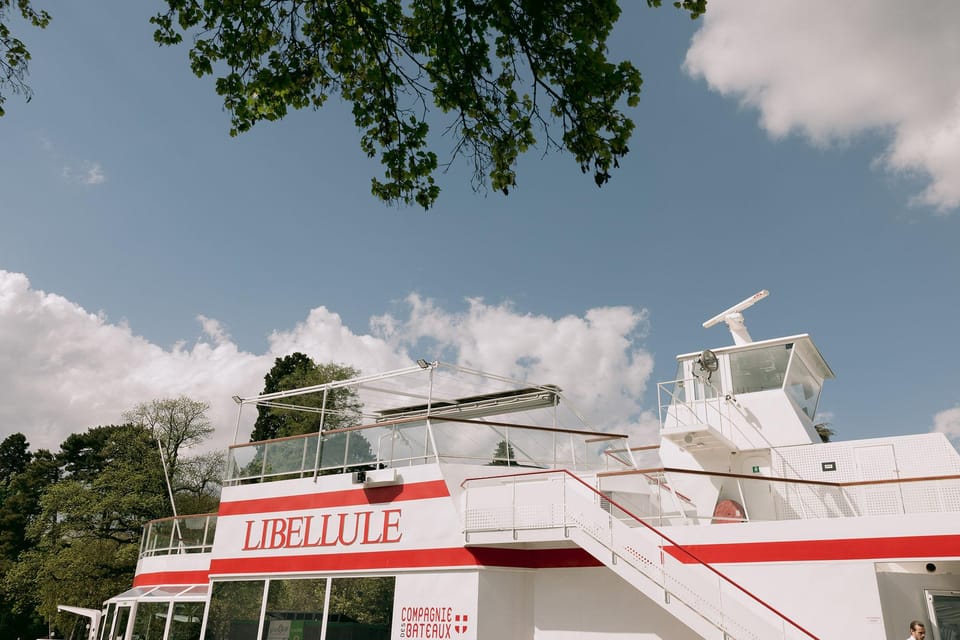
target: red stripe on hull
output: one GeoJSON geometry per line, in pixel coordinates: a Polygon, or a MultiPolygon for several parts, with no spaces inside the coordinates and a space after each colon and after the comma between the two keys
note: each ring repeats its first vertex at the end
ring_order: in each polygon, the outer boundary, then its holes
{"type": "Polygon", "coordinates": [[[691,564],[701,561],[710,564],[718,563],[791,562],[845,560],[952,557],[960,555],[960,535],[941,535],[937,536],[909,536],[905,537],[761,542],[720,544],[686,545],[682,548],[666,545],[663,549],[680,562],[691,564]],[[684,549],[697,558],[695,559],[686,553],[684,549]]]}
{"type": "Polygon", "coordinates": [[[209,580],[209,573],[206,571],[170,571],[168,572],[160,572],[139,574],[135,576],[133,583],[133,587],[140,587],[162,585],[186,585],[207,584],[209,580]]]}
{"type": "Polygon", "coordinates": [[[210,574],[278,574],[294,572],[312,572],[366,570],[388,570],[433,567],[479,567],[488,566],[539,569],[543,568],[588,567],[602,566],[600,562],[581,549],[541,549],[537,550],[467,547],[422,550],[330,554],[301,556],[284,556],[249,558],[215,559],[211,561],[210,574]]]}
{"type": "Polygon", "coordinates": [[[394,485],[364,489],[362,488],[331,492],[222,502],[219,509],[219,516],[241,515],[310,509],[378,504],[415,500],[450,497],[446,483],[440,480],[426,482],[394,485]]]}

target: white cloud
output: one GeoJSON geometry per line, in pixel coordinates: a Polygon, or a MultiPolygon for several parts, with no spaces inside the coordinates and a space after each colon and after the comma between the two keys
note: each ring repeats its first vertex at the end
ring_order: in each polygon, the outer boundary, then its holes
{"type": "Polygon", "coordinates": [[[916,199],[943,212],[960,206],[960,66],[954,64],[960,54],[960,4],[953,0],[932,0],[921,7],[895,0],[809,0],[805,2],[754,2],[747,0],[727,0],[711,4],[686,56],[686,68],[692,75],[705,78],[712,89],[739,98],[743,104],[760,110],[761,124],[774,138],[800,131],[818,145],[841,141],[871,129],[889,133],[890,143],[879,163],[890,171],[924,175],[930,183],[916,199]]]}
{"type": "Polygon", "coordinates": [[[79,166],[69,164],[64,166],[61,171],[61,177],[65,180],[69,182],[91,186],[103,184],[107,179],[100,162],[83,161],[79,166]]]}
{"type": "Polygon", "coordinates": [[[943,433],[950,439],[955,442],[960,443],[960,406],[959,406],[937,413],[934,417],[934,422],[933,431],[943,433]]]}
{"type": "Polygon", "coordinates": [[[106,181],[106,177],[100,164],[95,162],[86,163],[85,172],[81,179],[81,183],[88,185],[96,185],[101,184],[106,181]]]}
{"type": "MultiPolygon", "coordinates": [[[[646,312],[623,307],[590,309],[583,317],[552,318],[520,314],[508,305],[490,305],[471,299],[466,312],[448,312],[415,295],[408,298],[406,314],[374,317],[370,334],[353,333],[338,315],[321,306],[310,311],[305,321],[288,330],[276,330],[270,337],[267,353],[255,354],[240,350],[217,320],[198,315],[203,333],[192,345],[182,342],[167,350],[133,333],[130,327],[90,312],[60,296],[33,289],[25,275],[0,270],[0,439],[16,431],[25,433],[33,448],[43,447],[55,450],[66,436],[99,424],[119,423],[123,412],[146,400],[183,394],[211,403],[210,417],[218,429],[213,446],[221,447],[233,441],[237,410],[230,396],[257,394],[275,358],[299,349],[319,361],[343,362],[368,373],[408,366],[416,356],[438,357],[455,363],[538,382],[560,384],[580,409],[599,426],[627,430],[642,440],[652,438],[651,414],[643,411],[639,401],[652,371],[652,357],[637,344],[646,329],[646,312]],[[426,340],[437,354],[421,352],[426,340]]],[[[239,440],[246,440],[253,416],[247,411],[239,440]]]]}
{"type": "Polygon", "coordinates": [[[653,368],[653,357],[635,343],[647,330],[647,313],[626,307],[608,307],[589,310],[584,317],[568,316],[559,319],[518,313],[509,304],[489,305],[478,299],[469,299],[466,312],[451,313],[416,295],[407,298],[410,309],[409,319],[401,321],[389,315],[373,319],[374,328],[399,349],[425,343],[433,343],[434,353],[422,354],[431,359],[448,359],[468,367],[522,379],[558,384],[577,407],[598,427],[624,429],[627,418],[636,416],[641,410],[640,401],[653,368]]]}

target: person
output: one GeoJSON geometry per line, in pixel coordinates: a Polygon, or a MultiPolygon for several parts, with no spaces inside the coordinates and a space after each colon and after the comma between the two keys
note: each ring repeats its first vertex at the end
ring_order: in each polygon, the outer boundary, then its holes
{"type": "Polygon", "coordinates": [[[906,640],[925,640],[925,625],[921,622],[917,620],[910,621],[910,629],[911,633],[906,640]]]}

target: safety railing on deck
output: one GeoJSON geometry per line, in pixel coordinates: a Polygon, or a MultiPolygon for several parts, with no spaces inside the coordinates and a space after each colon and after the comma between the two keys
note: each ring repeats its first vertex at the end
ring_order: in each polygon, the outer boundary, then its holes
{"type": "Polygon", "coordinates": [[[391,467],[400,467],[434,463],[454,463],[544,469],[568,468],[578,471],[610,471],[637,468],[625,435],[551,428],[485,420],[475,420],[438,416],[426,421],[422,418],[402,419],[394,422],[325,431],[322,435],[313,434],[231,446],[228,455],[225,485],[288,479],[391,467]]]}
{"type": "Polygon", "coordinates": [[[493,478],[474,478],[463,481],[465,533],[469,544],[472,535],[487,533],[505,533],[514,541],[522,531],[555,529],[562,537],[571,537],[576,530],[586,537],[578,543],[613,570],[622,562],[632,568],[643,584],[633,583],[650,595],[651,584],[668,608],[673,598],[685,606],[685,615],[720,631],[729,639],[817,639],[815,635],[725,575],[645,520],[570,472],[561,470],[518,474],[493,478]],[[627,526],[611,513],[613,509],[632,518],[634,527],[627,526]]]}
{"type": "Polygon", "coordinates": [[[650,488],[650,508],[638,515],[645,521],[662,526],[680,519],[696,522],[789,520],[951,512],[960,512],[960,475],[949,475],[850,482],[834,482],[737,474],[675,468],[660,467],[608,473],[605,477],[628,475],[643,478],[650,488]],[[676,498],[669,500],[673,495],[684,496],[672,489],[673,483],[682,484],[684,476],[709,477],[721,488],[720,499],[735,500],[744,512],[742,518],[722,518],[707,514],[697,516],[694,510],[663,507],[666,501],[676,505],[676,498]]]}
{"type": "Polygon", "coordinates": [[[701,425],[709,426],[729,440],[733,440],[736,426],[734,421],[729,418],[725,397],[718,388],[709,382],[695,378],[689,378],[657,383],[660,424],[664,431],[694,427],[701,425]]]}
{"type": "Polygon", "coordinates": [[[212,550],[217,518],[216,513],[165,518],[151,521],[145,525],[141,542],[140,557],[194,553],[207,553],[212,550]]]}

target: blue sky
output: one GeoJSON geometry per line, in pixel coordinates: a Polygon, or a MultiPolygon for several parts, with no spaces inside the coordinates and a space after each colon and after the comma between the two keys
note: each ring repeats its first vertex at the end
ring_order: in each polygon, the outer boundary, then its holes
{"type": "MultiPolygon", "coordinates": [[[[32,52],[32,103],[10,95],[0,127],[0,378],[0,437],[22,430],[36,446],[54,447],[70,432],[119,419],[121,412],[149,398],[185,393],[211,401],[213,417],[232,433],[230,395],[255,393],[275,357],[295,349],[361,367],[396,366],[420,356],[460,359],[493,371],[575,386],[597,424],[634,429],[648,440],[658,381],[673,377],[675,355],[731,342],[722,326],[704,331],[699,323],[764,287],[772,296],[746,313],[754,339],[809,332],[839,377],[825,388],[821,409],[842,439],[941,430],[960,436],[960,370],[952,353],[960,295],[960,71],[936,64],[960,42],[960,8],[948,2],[914,17],[893,2],[816,3],[819,8],[763,7],[733,0],[711,4],[706,19],[694,22],[674,10],[627,3],[611,42],[612,56],[632,59],[645,80],[630,153],[609,184],[598,190],[567,154],[533,151],[520,160],[518,187],[510,196],[472,191],[464,162],[441,176],[442,197],[431,211],[386,206],[369,195],[369,180],[380,168],[361,153],[348,108],[332,99],[320,112],[304,111],[230,139],[228,119],[209,79],[190,74],[186,49],[154,46],[147,5],[130,3],[57,6],[47,31],[19,30],[32,52]]],[[[441,160],[453,141],[437,135],[441,160]]]]}

